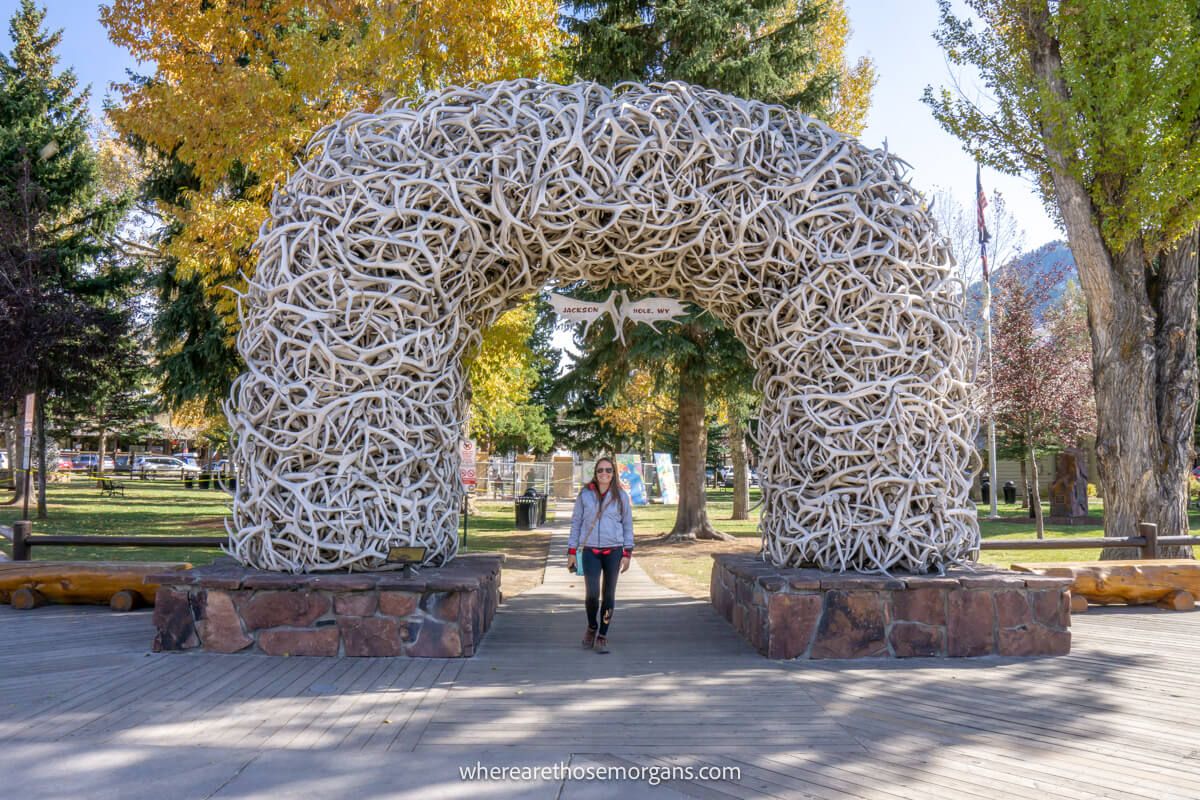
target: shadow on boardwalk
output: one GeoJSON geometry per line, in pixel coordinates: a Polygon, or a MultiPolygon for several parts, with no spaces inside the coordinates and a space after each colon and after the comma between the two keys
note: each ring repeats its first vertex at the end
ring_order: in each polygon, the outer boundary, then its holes
{"type": "Polygon", "coordinates": [[[149,654],[150,616],[53,606],[22,614],[0,606],[0,762],[8,795],[23,797],[525,797],[548,798],[622,797],[949,798],[1196,798],[1200,784],[1200,739],[1192,674],[1200,658],[1200,615],[1137,610],[1093,612],[1075,619],[1074,653],[1066,658],[777,663],[761,658],[703,603],[653,583],[636,564],[621,579],[608,656],[582,651],[582,581],[565,570],[565,531],[555,531],[543,585],[505,602],[477,657],[467,660],[322,659],[149,654]],[[555,766],[653,768],[737,767],[737,780],[608,781],[565,780],[551,772],[555,766]],[[550,768],[544,780],[482,783],[461,780],[459,768],[477,765],[550,768]]]}

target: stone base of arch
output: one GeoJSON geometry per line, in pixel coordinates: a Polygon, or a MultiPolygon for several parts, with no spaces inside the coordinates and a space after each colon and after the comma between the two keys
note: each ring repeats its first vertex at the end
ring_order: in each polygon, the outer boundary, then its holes
{"type": "Polygon", "coordinates": [[[489,628],[501,600],[500,577],[503,554],[468,554],[442,567],[408,571],[288,575],[245,567],[229,560],[194,569],[162,572],[146,579],[159,585],[153,614],[156,633],[152,650],[256,654],[278,656],[414,657],[457,658],[473,656],[489,628]]]}
{"type": "Polygon", "coordinates": [[[1023,657],[1065,655],[1070,651],[1070,579],[1051,579],[1003,570],[952,570],[943,575],[836,573],[814,569],[780,568],[747,554],[715,554],[709,594],[714,607],[760,654],[776,659],[937,658],[997,656],[1023,657]]]}

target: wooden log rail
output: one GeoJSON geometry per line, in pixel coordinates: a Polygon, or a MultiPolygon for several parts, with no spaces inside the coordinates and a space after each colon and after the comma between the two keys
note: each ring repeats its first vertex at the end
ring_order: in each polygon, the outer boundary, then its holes
{"type": "Polygon", "coordinates": [[[126,546],[149,547],[219,548],[228,543],[227,536],[137,536],[31,534],[32,523],[28,521],[16,521],[12,527],[12,561],[26,561],[30,560],[32,546],[76,546],[105,547],[126,546]]]}
{"type": "Polygon", "coordinates": [[[985,540],[980,542],[980,550],[1047,550],[1070,549],[1095,549],[1129,547],[1138,548],[1142,559],[1159,559],[1158,547],[1163,546],[1200,546],[1200,536],[1181,536],[1161,537],[1157,536],[1157,524],[1143,523],[1139,525],[1140,535],[1127,537],[1067,537],[1052,539],[1030,540],[985,540]]]}
{"type": "Polygon", "coordinates": [[[9,603],[17,610],[28,610],[48,603],[63,604],[107,604],[115,611],[129,611],[139,607],[154,605],[158,582],[148,583],[146,577],[190,569],[191,563],[171,564],[135,562],[74,562],[40,561],[34,562],[0,564],[0,603],[9,603]]]}

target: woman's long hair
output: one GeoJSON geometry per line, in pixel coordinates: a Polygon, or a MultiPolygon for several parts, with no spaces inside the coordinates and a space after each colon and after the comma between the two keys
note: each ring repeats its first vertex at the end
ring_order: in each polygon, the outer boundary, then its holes
{"type": "Polygon", "coordinates": [[[618,476],[615,462],[610,457],[600,457],[593,466],[593,475],[588,487],[595,493],[598,503],[603,503],[597,479],[596,468],[603,462],[607,462],[612,469],[612,476],[608,491],[612,492],[618,507],[619,516],[623,520],[625,510],[623,494],[618,476]]]}

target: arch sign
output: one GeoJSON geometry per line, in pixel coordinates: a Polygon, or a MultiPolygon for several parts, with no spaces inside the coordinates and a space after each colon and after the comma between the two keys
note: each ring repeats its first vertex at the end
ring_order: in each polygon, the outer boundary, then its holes
{"type": "Polygon", "coordinates": [[[554,293],[549,294],[548,301],[558,315],[565,319],[584,322],[584,334],[595,321],[606,315],[611,318],[617,340],[623,342],[625,321],[647,324],[656,331],[655,323],[674,320],[686,314],[687,310],[683,303],[672,298],[645,298],[635,301],[629,301],[625,290],[610,294],[604,302],[584,301],[554,293]]]}
{"type": "Polygon", "coordinates": [[[427,565],[454,558],[461,494],[459,441],[467,407],[463,361],[496,317],[551,281],[586,281],[694,304],[728,324],[744,343],[757,369],[763,556],[779,566],[813,564],[832,570],[930,570],[969,558],[980,536],[969,491],[978,416],[970,401],[977,344],[964,321],[961,285],[953,278],[948,250],[896,159],[792,111],[683,84],[560,85],[526,80],[447,90],[346,117],[317,134],[302,165],[275,197],[258,243],[260,262],[242,302],[238,347],[249,369],[235,383],[229,409],[239,474],[230,527],[230,552],[247,565],[291,572],[381,567],[391,546],[425,547],[427,565]]]}

